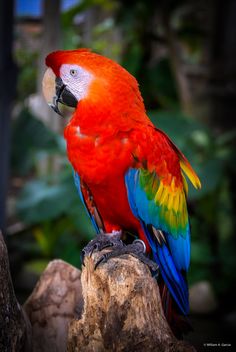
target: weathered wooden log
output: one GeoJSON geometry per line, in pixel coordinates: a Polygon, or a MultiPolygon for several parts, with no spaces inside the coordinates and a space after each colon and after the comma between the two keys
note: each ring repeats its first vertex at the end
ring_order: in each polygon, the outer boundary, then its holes
{"type": "Polygon", "coordinates": [[[111,259],[94,270],[94,264],[101,253],[85,258],[85,266],[82,271],[81,281],[84,300],[84,309],[81,319],[73,320],[70,324],[68,338],[68,343],[67,352],[73,352],[78,351],[82,352],[123,351],[169,351],[195,351],[195,349],[184,342],[176,340],[169,327],[163,313],[159,291],[156,280],[152,278],[149,269],[137,259],[130,255],[117,258],[111,259]]]}
{"type": "Polygon", "coordinates": [[[133,351],[174,351],[183,351],[188,352],[196,350],[185,342],[176,340],[167,323],[163,313],[157,282],[151,275],[149,269],[137,259],[129,255],[111,259],[107,263],[101,264],[94,271],[94,264],[102,253],[94,253],[92,257],[86,257],[82,272],[61,260],[55,260],[49,264],[24,306],[24,311],[19,305],[15,296],[10,276],[6,246],[0,236],[0,347],[1,352],[19,351],[46,352],[67,352],[133,351]],[[32,333],[28,321],[28,317],[32,327],[32,333]]]}
{"type": "Polygon", "coordinates": [[[30,297],[28,299],[24,305],[24,308],[30,320],[32,327],[32,352],[62,352],[66,351],[68,328],[69,322],[76,316],[80,316],[83,306],[83,302],[81,284],[80,278],[81,274],[80,270],[68,264],[61,260],[55,260],[50,262],[40,278],[30,297]]]}
{"type": "Polygon", "coordinates": [[[0,352],[12,352],[31,351],[30,340],[31,342],[31,327],[26,315],[21,307],[17,301],[14,291],[10,273],[7,249],[1,232],[0,233],[0,352]]]}

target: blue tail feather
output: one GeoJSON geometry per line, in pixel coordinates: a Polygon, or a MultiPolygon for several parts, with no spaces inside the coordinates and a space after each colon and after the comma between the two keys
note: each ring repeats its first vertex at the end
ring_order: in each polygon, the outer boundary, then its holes
{"type": "Polygon", "coordinates": [[[164,242],[161,246],[155,242],[146,225],[142,221],[142,226],[152,249],[153,257],[155,261],[159,266],[161,274],[167,287],[178,306],[183,315],[187,315],[189,311],[188,286],[186,281],[183,276],[181,272],[176,266],[173,260],[173,258],[166,244],[164,242]]]}
{"type": "Polygon", "coordinates": [[[162,246],[158,246],[157,251],[153,253],[155,261],[156,261],[160,268],[160,272],[171,294],[175,300],[179,308],[184,315],[187,315],[189,311],[188,288],[187,284],[182,274],[179,270],[175,268],[172,258],[166,245],[164,243],[162,246]]]}

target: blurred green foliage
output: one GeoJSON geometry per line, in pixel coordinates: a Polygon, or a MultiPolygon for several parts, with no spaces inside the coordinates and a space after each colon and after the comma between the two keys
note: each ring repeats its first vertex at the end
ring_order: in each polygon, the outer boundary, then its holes
{"type": "Polygon", "coordinates": [[[19,101],[23,101],[24,99],[28,98],[30,94],[36,90],[37,78],[37,76],[36,65],[32,65],[32,62],[37,62],[38,57],[38,53],[30,50],[31,51],[26,51],[22,48],[19,48],[16,52],[16,60],[20,69],[18,70],[17,89],[17,94],[19,101]]]}
{"type": "Polygon", "coordinates": [[[80,251],[88,240],[89,236],[92,237],[93,231],[86,214],[81,203],[73,182],[73,176],[72,169],[66,159],[65,144],[63,137],[54,133],[49,129],[39,120],[32,116],[29,111],[24,109],[14,123],[12,133],[12,160],[14,167],[14,173],[22,176],[31,175],[19,195],[16,207],[17,212],[22,220],[33,229],[32,231],[40,250],[40,256],[47,259],[58,257],[78,266],[80,265],[80,251]],[[53,170],[52,162],[56,157],[60,165],[60,172],[55,174],[53,170]],[[46,174],[41,174],[40,167],[40,162],[45,161],[48,165],[46,174]]]}
{"type": "MultiPolygon", "coordinates": [[[[234,286],[234,272],[236,267],[235,242],[233,224],[234,213],[231,189],[232,176],[235,172],[235,131],[217,134],[210,124],[206,125],[181,112],[176,76],[168,53],[153,64],[149,64],[150,46],[150,29],[147,23],[152,10],[149,2],[140,1],[127,5],[114,1],[81,1],[77,6],[62,14],[64,48],[69,49],[87,45],[79,25],[75,25],[75,16],[84,16],[87,11],[93,8],[98,9],[104,16],[91,28],[89,47],[118,61],[138,78],[148,113],[154,124],[166,132],[187,157],[198,174],[202,183],[202,188],[199,192],[189,186],[189,210],[192,227],[192,262],[189,276],[190,284],[205,279],[211,281],[219,295],[225,295],[234,286]],[[112,35],[118,28],[122,35],[120,41],[111,41],[112,35]]],[[[27,110],[23,109],[13,124],[12,141],[12,165],[14,174],[25,178],[25,184],[20,193],[17,202],[17,214],[27,226],[26,232],[32,233],[36,242],[32,244],[28,264],[34,270],[41,270],[44,266],[45,261],[58,256],[75,265],[80,265],[80,250],[94,234],[92,227],[80,201],[73,180],[73,172],[66,158],[64,138],[55,134],[40,121],[31,115],[27,110]],[[42,175],[40,165],[46,159],[47,171],[42,175]],[[55,159],[59,165],[60,172],[53,172],[55,159]]],[[[191,23],[185,21],[177,12],[173,20],[173,25],[188,50],[190,63],[199,61],[202,33],[191,23]]],[[[35,90],[36,67],[29,65],[30,60],[36,61],[35,53],[28,57],[26,53],[18,52],[18,61],[21,67],[19,83],[19,100],[24,99],[35,90]],[[21,86],[29,88],[22,90],[21,86]]],[[[156,35],[162,34],[164,27],[158,23],[156,35]]],[[[29,247],[24,250],[29,252],[29,247]]]]}

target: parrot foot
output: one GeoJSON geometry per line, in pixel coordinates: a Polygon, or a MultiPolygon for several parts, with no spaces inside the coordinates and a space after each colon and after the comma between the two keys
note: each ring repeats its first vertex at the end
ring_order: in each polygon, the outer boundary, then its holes
{"type": "Polygon", "coordinates": [[[98,234],[96,238],[92,240],[86,245],[82,251],[81,256],[81,261],[83,266],[84,264],[84,260],[85,256],[89,256],[91,257],[94,252],[98,252],[103,250],[105,248],[114,247],[112,248],[119,247],[123,247],[124,245],[120,238],[121,238],[121,231],[113,231],[112,233],[108,234],[98,234]]]}
{"type": "Polygon", "coordinates": [[[122,255],[130,254],[138,259],[143,263],[148,266],[153,276],[157,277],[159,272],[159,268],[157,264],[151,260],[145,255],[146,249],[145,243],[143,241],[139,240],[135,240],[132,244],[125,245],[120,243],[115,246],[113,250],[109,252],[102,255],[96,263],[95,265],[95,269],[102,263],[106,263],[109,259],[118,257],[122,255]]]}

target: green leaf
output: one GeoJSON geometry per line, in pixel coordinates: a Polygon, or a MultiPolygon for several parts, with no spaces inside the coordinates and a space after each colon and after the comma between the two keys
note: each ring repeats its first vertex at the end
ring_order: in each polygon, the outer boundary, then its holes
{"type": "Polygon", "coordinates": [[[24,188],[18,200],[17,205],[17,209],[21,217],[26,223],[33,224],[53,219],[67,212],[69,207],[71,206],[71,197],[68,196],[68,187],[65,185],[50,185],[43,181],[30,181],[24,188]]]}

